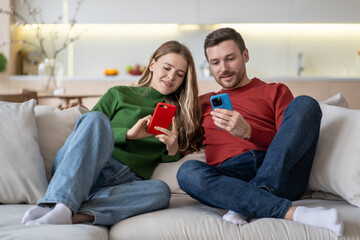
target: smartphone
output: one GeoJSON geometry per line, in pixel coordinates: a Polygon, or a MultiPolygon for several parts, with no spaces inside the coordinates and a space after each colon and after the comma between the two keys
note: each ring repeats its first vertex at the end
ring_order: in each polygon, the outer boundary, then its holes
{"type": "Polygon", "coordinates": [[[161,102],[159,102],[156,106],[155,110],[152,117],[149,125],[147,129],[147,132],[157,135],[159,134],[163,134],[163,132],[158,131],[153,128],[157,126],[164,128],[169,129],[173,118],[176,112],[177,107],[173,105],[168,104],[161,102]]]}
{"type": "Polygon", "coordinates": [[[213,110],[216,108],[220,108],[224,109],[233,110],[229,95],[226,93],[223,94],[215,95],[210,98],[210,100],[213,110]]]}

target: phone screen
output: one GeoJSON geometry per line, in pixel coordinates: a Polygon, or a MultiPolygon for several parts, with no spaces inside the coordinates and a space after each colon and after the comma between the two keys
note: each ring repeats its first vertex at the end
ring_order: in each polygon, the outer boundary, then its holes
{"type": "Polygon", "coordinates": [[[160,102],[159,102],[156,107],[154,112],[147,130],[148,132],[156,135],[158,134],[162,134],[164,133],[154,129],[156,126],[164,128],[169,129],[173,118],[176,112],[177,107],[176,106],[160,102]]]}

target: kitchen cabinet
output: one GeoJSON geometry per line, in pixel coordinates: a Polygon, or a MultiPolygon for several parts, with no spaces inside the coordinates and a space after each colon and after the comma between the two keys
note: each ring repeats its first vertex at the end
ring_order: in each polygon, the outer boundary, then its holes
{"type": "MultiPolygon", "coordinates": [[[[84,0],[83,4],[76,19],[79,23],[92,24],[135,23],[163,23],[196,24],[239,23],[360,23],[360,14],[358,14],[360,7],[360,0],[291,0],[224,0],[220,1],[216,0],[184,0],[180,1],[176,0],[134,0],[130,1],[116,0],[84,0]]],[[[33,7],[41,7],[42,11],[43,19],[45,23],[52,23],[57,20],[58,16],[63,14],[63,6],[68,6],[68,12],[69,18],[72,18],[75,9],[77,5],[77,1],[73,0],[28,0],[33,7]]],[[[14,0],[16,5],[16,10],[23,15],[27,15],[27,8],[21,2],[21,0],[14,0]]]]}
{"type": "Polygon", "coordinates": [[[354,23],[360,23],[360,0],[344,0],[340,1],[336,0],[291,0],[290,13],[290,17],[289,22],[294,23],[354,23]]]}
{"type": "Polygon", "coordinates": [[[200,0],[200,12],[199,23],[202,24],[231,23],[264,23],[271,22],[269,23],[286,22],[290,17],[290,13],[289,11],[291,2],[288,0],[244,0],[240,1],[232,0],[224,0],[220,1],[216,0],[200,0]]]}
{"type": "Polygon", "coordinates": [[[199,24],[205,24],[228,23],[360,23],[360,13],[359,15],[360,4],[360,0],[345,0],[341,1],[335,0],[256,0],[244,0],[242,1],[228,0],[219,1],[215,0],[198,0],[200,3],[200,9],[199,24]]]}
{"type": "MultiPolygon", "coordinates": [[[[107,18],[108,14],[107,10],[108,2],[107,0],[85,0],[82,4],[80,9],[77,14],[76,19],[77,23],[92,24],[105,23],[107,18]]],[[[72,18],[74,13],[77,6],[77,1],[68,1],[68,7],[69,17],[71,17],[72,18]]]]}
{"type": "MultiPolygon", "coordinates": [[[[14,4],[16,12],[17,12],[22,16],[26,18],[29,22],[30,23],[37,24],[42,23],[51,24],[57,21],[58,21],[59,17],[64,15],[63,14],[63,0],[28,0],[28,1],[33,9],[34,8],[41,9],[41,19],[33,19],[33,18],[29,16],[29,11],[27,5],[21,2],[23,1],[21,0],[13,0],[14,4]]],[[[17,22],[20,19],[16,19],[17,22]]],[[[62,20],[59,22],[62,23],[62,20]]]]}
{"type": "MultiPolygon", "coordinates": [[[[106,23],[110,24],[115,23],[166,23],[191,24],[198,22],[198,2],[191,0],[184,0],[180,1],[176,0],[134,0],[130,1],[108,0],[85,0],[81,9],[79,12],[77,19],[79,23],[106,23]]],[[[69,1],[69,13],[73,13],[76,6],[76,1],[69,1]]]]}

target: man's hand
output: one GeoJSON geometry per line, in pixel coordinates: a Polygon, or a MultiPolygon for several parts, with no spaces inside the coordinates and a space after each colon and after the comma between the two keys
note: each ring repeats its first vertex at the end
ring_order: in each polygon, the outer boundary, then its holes
{"type": "Polygon", "coordinates": [[[215,125],[223,129],[224,129],[233,135],[237,137],[240,137],[245,139],[249,139],[251,135],[251,126],[246,121],[240,113],[236,111],[227,110],[227,109],[216,108],[215,110],[211,112],[212,117],[215,125]]]}
{"type": "Polygon", "coordinates": [[[168,155],[175,155],[177,152],[179,147],[178,144],[178,134],[177,127],[175,119],[175,117],[173,117],[172,122],[172,130],[170,131],[167,129],[159,127],[155,127],[155,129],[164,133],[165,134],[159,134],[155,136],[160,141],[166,145],[166,148],[168,152],[168,155]]]}

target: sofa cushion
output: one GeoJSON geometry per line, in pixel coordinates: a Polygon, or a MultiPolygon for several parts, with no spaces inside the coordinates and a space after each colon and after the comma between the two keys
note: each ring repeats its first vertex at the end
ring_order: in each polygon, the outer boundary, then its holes
{"type": "Polygon", "coordinates": [[[155,170],[151,178],[152,179],[157,179],[165,182],[170,187],[171,193],[174,193],[185,194],[185,193],[179,186],[176,178],[177,172],[182,163],[189,160],[197,160],[201,161],[206,162],[206,158],[204,149],[201,150],[201,151],[189,154],[185,156],[178,161],[176,162],[164,163],[160,163],[155,170]]]}
{"type": "Polygon", "coordinates": [[[43,196],[47,187],[47,183],[43,159],[41,155],[38,143],[38,134],[35,119],[34,108],[37,101],[33,99],[23,103],[18,103],[0,102],[0,131],[1,135],[0,142],[0,203],[36,203],[37,199],[43,196]]]}
{"type": "MultiPolygon", "coordinates": [[[[229,239],[274,239],[278,240],[287,239],[309,240],[318,239],[338,239],[334,233],[326,229],[302,224],[292,221],[272,218],[250,219],[250,223],[242,226],[223,221],[222,216],[228,211],[204,205],[187,195],[181,194],[172,194],[169,208],[163,210],[148,213],[126,219],[116,224],[110,228],[109,239],[113,240],[128,239],[166,240],[171,239],[204,239],[208,240],[229,239]]],[[[293,204],[310,207],[315,207],[336,208],[344,218],[345,225],[343,239],[359,239],[360,229],[360,222],[358,217],[360,213],[360,209],[350,205],[345,201],[336,201],[313,199],[307,199],[305,200],[295,201],[293,204]]]]}
{"type": "Polygon", "coordinates": [[[73,130],[79,116],[89,110],[77,107],[62,110],[51,107],[38,105],[35,108],[35,115],[39,138],[39,144],[42,156],[44,159],[46,174],[48,181],[50,181],[51,175],[51,171],[54,159],[57,151],[61,148],[72,131],[73,130]]]}
{"type": "Polygon", "coordinates": [[[323,114],[320,131],[320,135],[310,175],[309,186],[311,190],[328,192],[340,196],[353,205],[360,207],[360,143],[359,139],[360,133],[360,110],[354,110],[320,103],[323,114]]]}
{"type": "Polygon", "coordinates": [[[0,221],[0,239],[3,240],[108,240],[108,227],[96,226],[88,224],[65,224],[59,225],[53,224],[31,225],[27,225],[21,224],[21,220],[27,210],[34,205],[20,204],[9,204],[7,205],[0,205],[0,210],[1,214],[0,221]]]}

